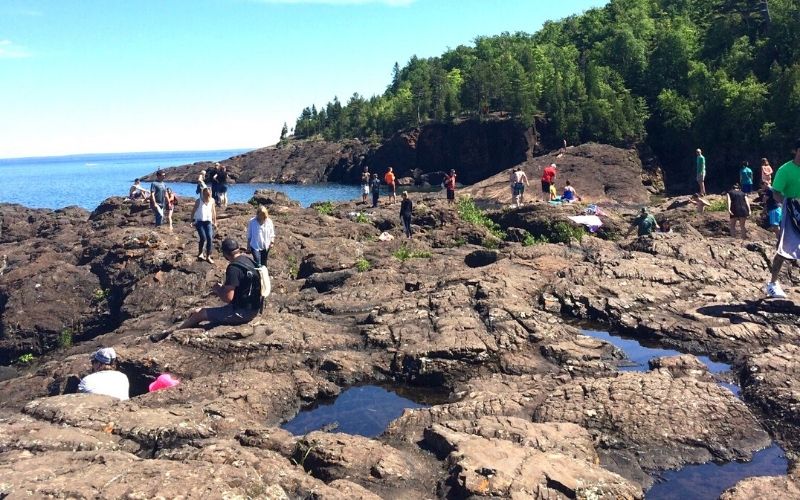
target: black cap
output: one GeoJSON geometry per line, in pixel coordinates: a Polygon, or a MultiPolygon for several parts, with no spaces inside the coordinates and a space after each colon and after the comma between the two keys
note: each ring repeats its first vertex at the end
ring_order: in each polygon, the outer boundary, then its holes
{"type": "Polygon", "coordinates": [[[221,249],[224,254],[230,254],[234,252],[239,249],[238,243],[234,240],[230,238],[225,238],[221,245],[221,249]]]}

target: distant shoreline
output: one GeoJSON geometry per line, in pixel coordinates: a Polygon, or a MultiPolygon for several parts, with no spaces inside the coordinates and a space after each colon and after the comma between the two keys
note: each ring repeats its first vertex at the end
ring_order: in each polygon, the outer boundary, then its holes
{"type": "Polygon", "coordinates": [[[29,156],[4,157],[0,158],[0,162],[12,162],[37,161],[42,160],[51,161],[59,159],[72,160],[84,158],[111,157],[109,156],[124,157],[128,156],[135,157],[181,155],[200,153],[233,152],[233,151],[244,152],[252,151],[259,148],[224,148],[222,149],[199,149],[177,150],[155,151],[143,151],[139,152],[131,151],[124,152],[82,153],[59,155],[29,156]]]}

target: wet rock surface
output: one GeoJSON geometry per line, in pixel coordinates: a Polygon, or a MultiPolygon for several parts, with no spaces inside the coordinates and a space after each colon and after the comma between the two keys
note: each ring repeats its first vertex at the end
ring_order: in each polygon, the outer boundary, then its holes
{"type": "MultiPolygon", "coordinates": [[[[220,305],[206,290],[222,279],[226,264],[216,249],[224,236],[243,240],[255,207],[235,204],[220,214],[213,265],[199,260],[188,203],[177,206],[173,231],[153,228],[148,208],[112,197],[91,214],[79,210],[39,211],[0,205],[4,223],[0,249],[9,262],[0,279],[2,356],[14,363],[0,379],[0,492],[11,496],[137,497],[418,498],[444,497],[641,498],[654,471],[713,460],[748,459],[775,435],[790,455],[798,450],[797,381],[797,269],[791,265],[784,279],[790,300],[761,301],[772,237],[754,230],[754,241],[744,245],[686,216],[686,228],[641,239],[588,235],[559,244],[504,241],[490,249],[478,246],[491,236],[486,228],[466,223],[439,195],[414,195],[414,238],[402,239],[397,206],[385,201],[377,210],[355,202],[339,204],[330,213],[301,208],[275,195],[267,195],[278,238],[268,258],[273,290],[263,315],[250,325],[174,329],[191,307],[220,305]],[[279,427],[302,409],[330,400],[349,386],[387,383],[400,387],[408,399],[435,390],[430,407],[405,410],[380,437],[369,438],[322,430],[295,437],[279,427]],[[600,327],[732,363],[743,388],[742,401],[720,386],[694,355],[652,359],[650,372],[620,373],[617,368],[624,354],[606,341],[588,337],[567,320],[592,320],[600,327]],[[78,379],[87,373],[89,354],[100,345],[114,347],[131,384],[131,401],[73,393],[78,379]],[[147,394],[147,385],[165,371],[182,380],[177,388],[147,394]],[[72,319],[83,326],[73,331],[72,345],[57,340],[72,319]],[[24,283],[41,277],[41,286],[30,292],[24,283]],[[396,237],[388,242],[377,238],[384,230],[396,237]]],[[[561,220],[560,209],[528,206],[489,214],[505,229],[530,227],[547,216],[561,220]]],[[[745,495],[760,486],[791,493],[793,478],[745,480],[727,494],[745,495]]],[[[610,209],[609,227],[624,229],[633,211],[610,209]]],[[[663,204],[656,216],[678,217],[682,209],[663,204]]]]}

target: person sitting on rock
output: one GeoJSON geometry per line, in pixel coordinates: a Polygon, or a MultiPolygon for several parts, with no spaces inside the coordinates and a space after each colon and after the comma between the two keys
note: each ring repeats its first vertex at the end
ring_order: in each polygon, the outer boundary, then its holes
{"type": "Polygon", "coordinates": [[[142,187],[139,178],[135,178],[134,182],[129,191],[129,198],[132,200],[144,200],[148,198],[150,194],[147,190],[142,187]]]}
{"type": "Polygon", "coordinates": [[[696,193],[692,195],[691,200],[695,205],[698,213],[704,213],[705,209],[711,204],[701,197],[700,193],[696,193]]]}
{"type": "Polygon", "coordinates": [[[129,381],[126,375],[117,370],[117,356],[115,350],[110,348],[101,348],[94,352],[91,357],[91,373],[83,378],[80,382],[78,387],[78,391],[83,393],[100,394],[114,397],[121,400],[125,400],[129,399],[129,381]]]}
{"type": "Polygon", "coordinates": [[[228,238],[222,242],[221,248],[224,258],[230,262],[226,270],[225,282],[215,284],[212,288],[212,292],[218,296],[226,305],[220,307],[202,308],[195,309],[178,328],[182,329],[194,327],[205,321],[215,325],[240,325],[248,323],[257,317],[261,309],[260,278],[253,259],[241,249],[235,240],[228,238]]]}
{"type": "Polygon", "coordinates": [[[630,235],[634,228],[636,228],[638,232],[638,236],[645,236],[650,235],[655,231],[659,229],[659,226],[654,216],[648,213],[647,208],[642,207],[638,216],[634,220],[631,225],[625,236],[627,237],[630,235]]]}
{"type": "Polygon", "coordinates": [[[577,193],[571,185],[570,181],[568,179],[565,183],[565,185],[562,197],[562,201],[570,203],[577,201],[581,201],[581,197],[577,195],[577,193]]]}

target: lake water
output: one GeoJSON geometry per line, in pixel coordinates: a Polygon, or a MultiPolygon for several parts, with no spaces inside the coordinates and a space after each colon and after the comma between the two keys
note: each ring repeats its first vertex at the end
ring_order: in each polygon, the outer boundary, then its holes
{"type": "MultiPolygon", "coordinates": [[[[0,159],[0,175],[3,179],[0,202],[18,203],[28,207],[43,208],[60,208],[76,204],[91,211],[109,196],[126,196],[134,179],[151,173],[161,167],[177,166],[202,161],[220,161],[242,153],[247,150],[223,150],[219,151],[202,151],[96,154],[14,159],[0,159]]],[[[312,185],[234,184],[229,187],[229,202],[247,202],[256,189],[274,189],[282,191],[305,206],[318,201],[342,201],[360,197],[359,187],[334,184],[312,185]]],[[[195,197],[195,185],[187,183],[168,183],[179,196],[195,197]]]]}
{"type": "Polygon", "coordinates": [[[302,435],[327,426],[336,425],[331,431],[373,437],[382,434],[391,422],[402,415],[404,409],[423,408],[427,406],[403,397],[391,391],[378,386],[362,386],[349,388],[341,393],[332,403],[318,405],[302,411],[294,418],[281,427],[296,435],[302,435]]]}

